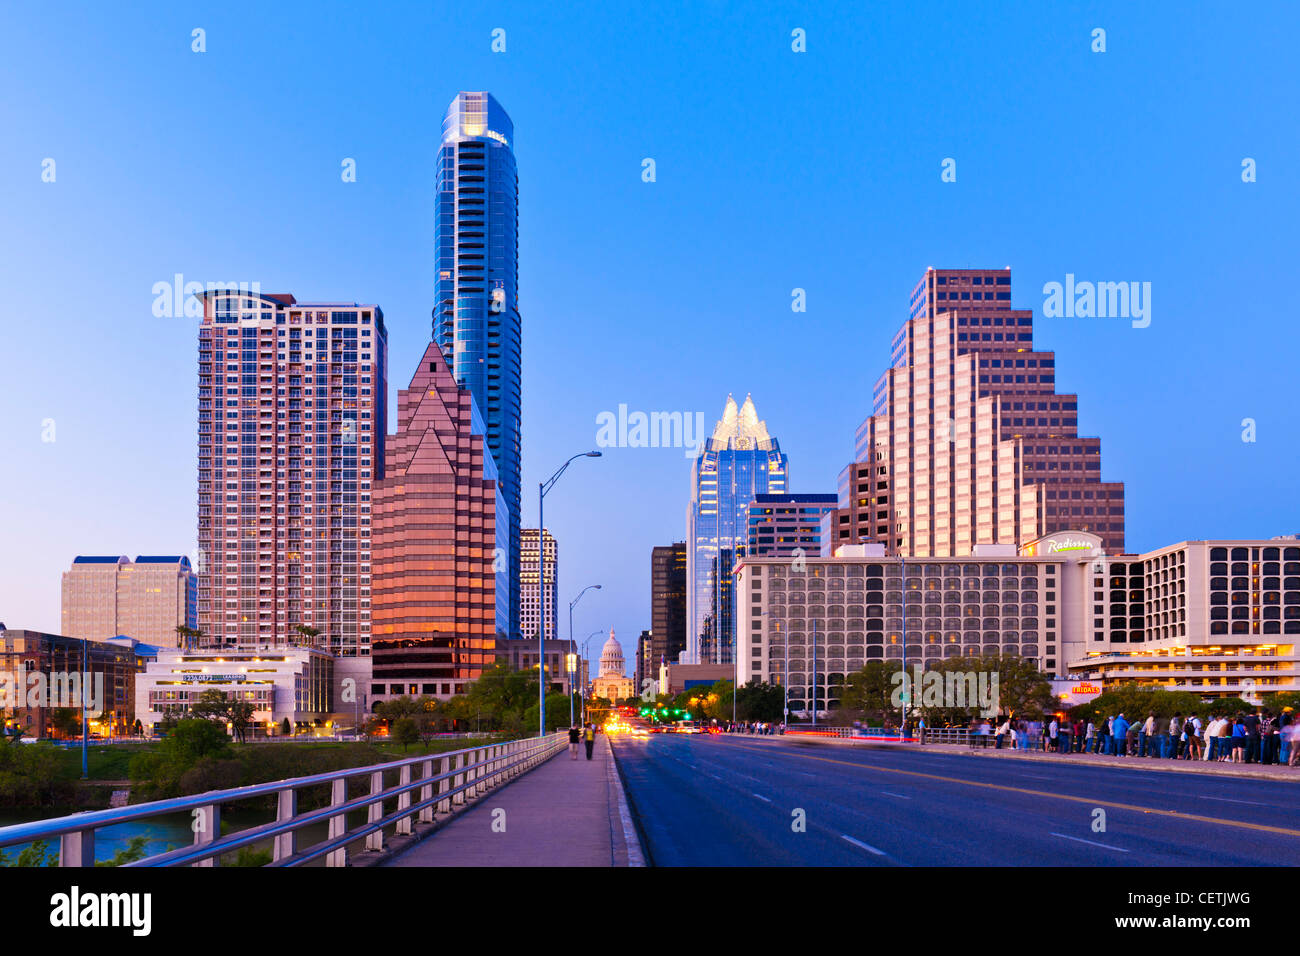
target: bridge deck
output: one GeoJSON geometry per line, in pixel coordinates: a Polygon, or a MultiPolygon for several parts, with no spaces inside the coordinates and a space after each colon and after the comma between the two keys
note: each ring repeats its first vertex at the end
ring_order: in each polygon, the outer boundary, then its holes
{"type": "Polygon", "coordinates": [[[574,866],[599,867],[642,865],[640,847],[630,820],[607,738],[599,734],[591,762],[580,749],[578,761],[571,760],[567,750],[499,790],[484,795],[478,803],[421,842],[400,853],[383,865],[403,867],[484,866],[574,866]]]}

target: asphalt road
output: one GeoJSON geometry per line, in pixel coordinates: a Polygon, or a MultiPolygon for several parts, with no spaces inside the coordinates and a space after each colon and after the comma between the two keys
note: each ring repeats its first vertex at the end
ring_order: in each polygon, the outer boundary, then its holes
{"type": "Polygon", "coordinates": [[[1300,783],[1068,765],[890,748],[852,748],[727,736],[654,735],[647,739],[617,737],[614,748],[652,863],[662,866],[1235,866],[1300,864],[1300,783]],[[1104,830],[1097,830],[1098,810],[1104,811],[1104,830]]]}

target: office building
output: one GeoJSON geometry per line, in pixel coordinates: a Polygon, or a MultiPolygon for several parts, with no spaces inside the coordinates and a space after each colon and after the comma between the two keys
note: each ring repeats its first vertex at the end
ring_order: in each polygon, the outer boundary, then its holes
{"type": "Polygon", "coordinates": [[[655,680],[655,668],[653,664],[652,649],[652,632],[644,629],[638,637],[636,652],[636,661],[634,669],[634,685],[639,696],[646,688],[645,680],[655,680]]]}
{"type": "Polygon", "coordinates": [[[636,696],[632,681],[626,674],[626,666],[622,646],[616,639],[614,630],[611,628],[609,637],[603,647],[599,663],[598,675],[592,682],[591,696],[595,698],[604,698],[616,704],[622,701],[636,696]]]}
{"type": "Polygon", "coordinates": [[[485,445],[483,424],[469,390],[456,384],[437,346],[430,343],[407,389],[399,391],[397,432],[387,440],[385,476],[374,488],[373,644],[370,704],[402,695],[446,697],[457,694],[495,662],[495,644],[510,626],[504,602],[496,601],[507,581],[499,528],[496,518],[504,509],[494,463],[485,445]]]}
{"type": "Polygon", "coordinates": [[[739,553],[746,545],[748,529],[748,507],[758,494],[783,493],[788,488],[787,459],[767,430],[766,423],[758,419],[754,403],[748,395],[739,410],[730,395],[711,436],[703,441],[692,469],[687,543],[687,636],[686,663],[731,663],[735,636],[731,570],[739,553]]]}
{"type": "Polygon", "coordinates": [[[748,508],[746,544],[744,553],[751,556],[790,557],[820,555],[823,517],[836,509],[839,497],[835,494],[785,494],[758,494],[748,508]]]}
{"type": "Polygon", "coordinates": [[[1122,483],[1101,480],[1100,439],[1078,436],[1078,396],[1056,393],[1055,353],[1034,350],[1032,311],[1011,309],[1010,270],[928,270],[913,291],[910,315],[894,339],[890,366],[873,388],[872,414],[858,429],[855,461],[839,475],[839,505],[833,520],[834,544],[880,542],[891,552],[923,557],[967,555],[978,544],[1020,545],[1060,530],[1083,530],[1101,536],[1107,554],[1124,550],[1124,496],[1122,483]]]}
{"type": "MultiPolygon", "coordinates": [[[[571,686],[580,689],[586,686],[588,667],[578,651],[577,643],[566,639],[546,639],[544,649],[548,692],[568,693],[571,686]],[[574,671],[569,673],[569,655],[573,656],[574,671]]],[[[496,660],[515,671],[536,670],[539,660],[537,640],[503,640],[497,644],[495,651],[496,660]]]]}
{"type": "Polygon", "coordinates": [[[199,337],[198,626],[202,633],[198,648],[250,650],[298,641],[297,627],[316,629],[315,646],[360,665],[369,657],[371,645],[371,493],[382,474],[386,423],[387,340],[382,311],[376,305],[298,303],[293,296],[217,290],[201,294],[204,312],[199,337]]]}
{"type": "MultiPolygon", "coordinates": [[[[324,736],[333,710],[334,658],[317,648],[301,646],[253,650],[224,650],[192,651],[173,649],[161,650],[155,659],[147,663],[136,679],[134,708],[145,735],[156,733],[164,719],[184,717],[206,692],[219,691],[226,700],[251,703],[253,711],[248,737],[279,736],[287,719],[293,732],[315,730],[324,736]]],[[[352,711],[349,705],[339,704],[350,724],[363,716],[352,711]]]]}
{"type": "Polygon", "coordinates": [[[687,646],[687,547],[685,542],[677,542],[667,546],[657,546],[652,549],[651,562],[651,582],[652,586],[650,643],[649,658],[652,665],[645,676],[655,677],[661,662],[677,662],[687,646]]]}
{"type": "Polygon", "coordinates": [[[521,322],[518,297],[518,190],[512,121],[497,101],[487,92],[460,92],[445,112],[436,176],[436,280],[432,335],[458,383],[470,390],[485,422],[487,445],[496,463],[507,512],[498,518],[508,530],[506,617],[515,624],[509,636],[519,637],[518,606],[520,593],[521,409],[521,322]]]}
{"type": "Polygon", "coordinates": [[[138,556],[133,563],[127,556],[77,556],[62,577],[62,631],[66,636],[100,641],[122,635],[159,647],[178,646],[177,627],[197,627],[197,578],[185,556],[138,556]]]}
{"type": "Polygon", "coordinates": [[[532,640],[538,639],[539,617],[539,597],[544,597],[546,606],[546,635],[548,639],[557,635],[556,620],[558,601],[557,573],[558,547],[555,539],[549,531],[543,531],[543,553],[542,572],[544,576],[544,595],[539,595],[538,578],[538,529],[522,529],[520,541],[520,621],[522,637],[532,640]]]}

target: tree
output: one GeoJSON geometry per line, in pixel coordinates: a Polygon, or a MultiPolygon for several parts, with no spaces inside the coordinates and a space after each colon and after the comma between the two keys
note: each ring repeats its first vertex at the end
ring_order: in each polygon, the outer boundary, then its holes
{"type": "Polygon", "coordinates": [[[281,734],[285,736],[290,736],[293,732],[292,726],[287,716],[281,721],[280,730],[281,734]]]}
{"type": "Polygon", "coordinates": [[[178,636],[178,646],[186,650],[190,649],[202,639],[204,635],[201,630],[184,625],[179,625],[175,627],[175,631],[178,636]]]}
{"type": "Polygon", "coordinates": [[[206,756],[214,756],[224,753],[230,742],[223,726],[214,721],[194,718],[180,720],[165,740],[163,748],[164,752],[177,763],[188,766],[206,756]]]}
{"type": "Polygon", "coordinates": [[[228,711],[232,728],[238,741],[242,743],[246,740],[247,732],[253,721],[254,711],[253,705],[247,701],[241,700],[235,700],[230,703],[228,711]]]}
{"type": "Polygon", "coordinates": [[[298,623],[293,629],[300,639],[299,644],[313,647],[317,646],[316,638],[320,637],[321,630],[306,624],[298,623]]]}
{"type": "Polygon", "coordinates": [[[70,738],[79,734],[81,729],[81,712],[73,708],[54,708],[50,714],[50,722],[53,728],[61,737],[70,738]]]}
{"type": "Polygon", "coordinates": [[[230,716],[230,705],[224,693],[219,690],[211,689],[202,692],[197,700],[192,703],[190,709],[191,716],[197,719],[225,722],[230,716]]]}
{"type": "Polygon", "coordinates": [[[394,721],[391,726],[390,735],[395,742],[402,744],[404,752],[410,744],[419,740],[419,731],[414,719],[408,716],[403,716],[394,721]]]}
{"type": "Polygon", "coordinates": [[[736,695],[736,714],[738,720],[757,721],[766,723],[779,722],[783,719],[784,693],[780,686],[767,683],[751,681],[740,687],[736,695]]]}

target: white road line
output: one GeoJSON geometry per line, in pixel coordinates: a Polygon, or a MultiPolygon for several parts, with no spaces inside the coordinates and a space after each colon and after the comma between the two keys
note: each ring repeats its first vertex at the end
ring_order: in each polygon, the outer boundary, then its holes
{"type": "Polygon", "coordinates": [[[1228,802],[1261,806],[1273,806],[1273,805],[1263,802],[1208,796],[1203,796],[1202,799],[1214,800],[1224,802],[1228,802]]]}
{"type": "Polygon", "coordinates": [[[880,856],[887,856],[885,852],[847,835],[841,834],[841,838],[852,844],[873,854],[880,856]]]}
{"type": "Polygon", "coordinates": [[[881,791],[881,795],[886,795],[894,797],[901,799],[908,800],[912,799],[911,797],[887,791],[881,791]]]}
{"type": "Polygon", "coordinates": [[[1054,832],[1053,831],[1050,835],[1103,848],[1119,852],[1127,853],[1131,851],[1114,846],[1054,832]]]}
{"type": "Polygon", "coordinates": [[[771,803],[771,799],[768,798],[760,794],[756,793],[752,793],[751,795],[763,801],[771,803]]]}

